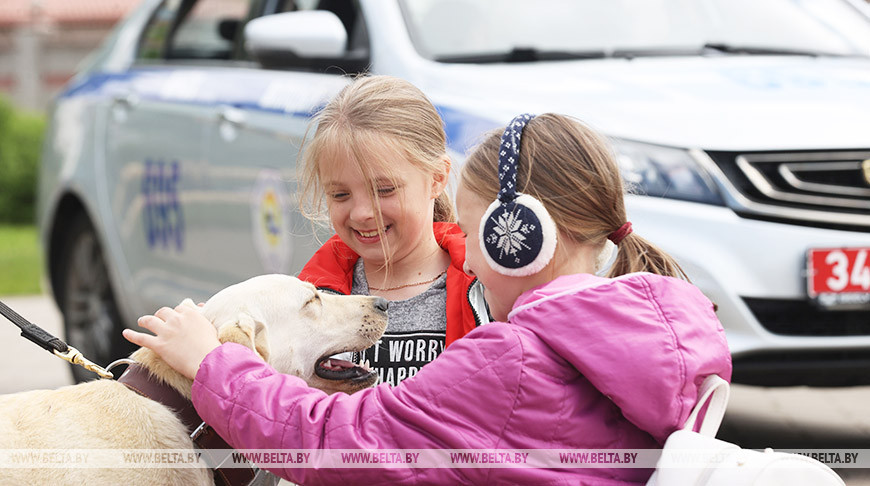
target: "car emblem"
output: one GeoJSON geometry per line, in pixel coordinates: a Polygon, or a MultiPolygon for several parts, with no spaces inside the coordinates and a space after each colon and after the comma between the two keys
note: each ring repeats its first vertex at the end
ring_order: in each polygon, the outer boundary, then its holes
{"type": "Polygon", "coordinates": [[[863,161],[861,165],[863,172],[864,179],[866,184],[870,185],[870,159],[867,159],[863,161]]]}

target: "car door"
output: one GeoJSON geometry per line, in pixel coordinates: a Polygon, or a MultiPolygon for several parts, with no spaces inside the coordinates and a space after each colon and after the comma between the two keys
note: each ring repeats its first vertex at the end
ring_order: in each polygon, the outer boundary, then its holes
{"type": "Polygon", "coordinates": [[[249,0],[165,0],[155,10],[140,38],[136,62],[120,79],[106,117],[105,190],[111,205],[111,221],[123,252],[131,299],[130,308],[140,315],[177,302],[183,296],[202,298],[211,291],[216,258],[223,257],[209,250],[214,242],[225,238],[229,230],[221,226],[220,206],[212,203],[207,145],[217,111],[211,73],[232,63],[234,40],[230,25],[242,23],[249,13],[249,0]]]}
{"type": "Polygon", "coordinates": [[[259,15],[314,9],[332,11],[349,32],[347,49],[342,57],[327,60],[318,68],[303,58],[291,56],[274,69],[252,62],[247,67],[214,71],[210,77],[220,101],[208,136],[207,153],[211,189],[222,196],[214,201],[222,206],[225,241],[213,242],[212,255],[224,256],[212,279],[215,283],[226,284],[260,273],[297,273],[328,234],[323,228],[312,224],[301,214],[297,200],[296,168],[305,135],[313,115],[351,81],[344,74],[368,63],[368,44],[362,14],[351,0],[272,2],[259,15]]]}
{"type": "Polygon", "coordinates": [[[217,110],[208,137],[209,183],[216,196],[211,202],[221,205],[223,241],[212,241],[211,255],[222,255],[220,274],[213,274],[214,283],[226,284],[262,273],[297,273],[316,249],[315,227],[300,213],[296,193],[296,168],[303,141],[313,113],[348,83],[347,77],[313,73],[272,71],[254,68],[249,70],[218,73],[214,79],[226,94],[217,110]]]}

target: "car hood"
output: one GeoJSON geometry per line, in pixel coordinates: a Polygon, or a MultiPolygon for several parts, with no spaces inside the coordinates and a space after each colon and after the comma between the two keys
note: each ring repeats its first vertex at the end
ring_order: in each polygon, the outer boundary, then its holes
{"type": "Polygon", "coordinates": [[[543,62],[526,64],[440,65],[417,83],[426,87],[436,103],[448,111],[454,107],[468,117],[477,118],[476,128],[489,124],[490,128],[503,124],[519,112],[557,112],[575,116],[608,135],[661,144],[711,150],[761,150],[867,148],[870,144],[870,59],[755,56],[719,56],[715,57],[611,59],[591,61],[543,62]]]}

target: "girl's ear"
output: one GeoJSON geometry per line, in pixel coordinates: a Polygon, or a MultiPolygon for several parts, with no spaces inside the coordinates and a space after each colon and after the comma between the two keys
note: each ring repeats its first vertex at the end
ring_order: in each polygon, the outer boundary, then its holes
{"type": "Polygon", "coordinates": [[[445,154],[441,158],[440,168],[433,173],[433,197],[437,197],[445,190],[449,180],[449,176],[451,168],[451,162],[449,157],[445,154]]]}

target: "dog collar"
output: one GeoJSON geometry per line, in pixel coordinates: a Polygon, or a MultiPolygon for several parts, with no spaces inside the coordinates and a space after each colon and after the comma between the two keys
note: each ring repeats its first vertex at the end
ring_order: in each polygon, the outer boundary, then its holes
{"type": "Polygon", "coordinates": [[[256,475],[256,468],[245,460],[249,467],[220,468],[226,458],[221,454],[233,448],[199,417],[191,401],[182,395],[179,391],[162,381],[158,381],[148,369],[140,364],[134,363],[129,365],[122,375],[117,380],[135,393],[155,401],[171,409],[182,422],[191,438],[197,451],[202,453],[206,462],[213,471],[215,486],[247,486],[256,475]]]}

